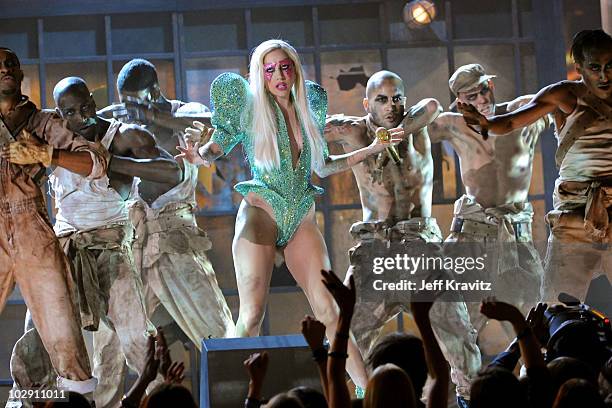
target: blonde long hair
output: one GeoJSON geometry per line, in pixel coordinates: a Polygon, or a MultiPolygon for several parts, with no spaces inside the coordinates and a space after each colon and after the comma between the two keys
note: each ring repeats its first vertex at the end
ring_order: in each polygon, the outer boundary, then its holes
{"type": "Polygon", "coordinates": [[[291,98],[296,111],[297,118],[303,126],[306,133],[306,137],[311,149],[311,171],[317,168],[323,163],[323,140],[308,103],[303,70],[298,54],[292,46],[283,40],[273,39],[264,42],[255,48],[251,56],[249,74],[249,81],[251,93],[253,99],[250,124],[250,135],[253,139],[255,166],[265,171],[269,171],[280,167],[280,158],[277,140],[277,119],[275,109],[270,100],[270,96],[265,87],[263,63],[265,55],[276,49],[282,49],[294,63],[295,71],[295,82],[291,91],[291,98]]]}

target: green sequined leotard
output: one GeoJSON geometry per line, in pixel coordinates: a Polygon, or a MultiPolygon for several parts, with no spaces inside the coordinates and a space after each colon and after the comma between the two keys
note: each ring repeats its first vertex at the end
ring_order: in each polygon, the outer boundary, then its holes
{"type": "MultiPolygon", "coordinates": [[[[323,193],[323,189],[311,184],[311,148],[305,137],[298,163],[293,169],[289,136],[284,118],[277,104],[273,102],[276,109],[280,163],[280,168],[267,172],[254,166],[254,145],[243,115],[245,109],[249,109],[250,100],[248,83],[245,79],[235,73],[224,73],[217,77],[211,85],[211,102],[213,106],[212,124],[216,128],[211,140],[219,145],[226,155],[238,144],[242,142],[254,179],[236,184],[235,190],[244,196],[251,192],[256,193],[270,205],[273,211],[278,231],[277,246],[283,246],[287,244],[314,203],[314,196],[323,193]]],[[[317,84],[307,81],[306,86],[309,105],[322,134],[324,128],[327,109],[327,96],[325,90],[317,84]]],[[[302,136],[306,134],[302,124],[302,136]]],[[[328,155],[326,147],[323,155],[328,155]]]]}

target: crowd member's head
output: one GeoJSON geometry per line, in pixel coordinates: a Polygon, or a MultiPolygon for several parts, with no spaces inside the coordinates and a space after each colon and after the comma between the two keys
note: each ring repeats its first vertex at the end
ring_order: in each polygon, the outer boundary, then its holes
{"type": "Polygon", "coordinates": [[[597,376],[593,368],[584,362],[572,357],[559,357],[547,364],[548,369],[552,380],[554,393],[556,393],[563,383],[570,379],[575,378],[583,379],[595,384],[597,383],[597,376]]]}
{"type": "Polygon", "coordinates": [[[396,127],[402,122],[405,109],[405,91],[402,79],[397,74],[384,70],[375,73],[369,79],[366,86],[366,96],[363,101],[363,105],[372,122],[376,125],[388,128],[392,128],[396,127]]]}
{"type": "Polygon", "coordinates": [[[499,408],[512,408],[526,406],[526,397],[517,377],[510,371],[499,367],[488,367],[481,371],[472,384],[470,391],[470,408],[488,408],[492,407],[499,408]]]}
{"type": "Polygon", "coordinates": [[[267,408],[304,408],[304,406],[301,402],[297,397],[293,395],[289,395],[289,393],[281,393],[273,397],[264,407],[267,408]]]}
{"type": "Polygon", "coordinates": [[[144,399],[141,405],[144,408],[163,408],[172,407],[193,408],[197,408],[197,405],[191,393],[188,389],[181,385],[173,383],[162,383],[153,389],[149,395],[144,399]]]}
{"type": "Polygon", "coordinates": [[[21,91],[21,85],[24,75],[20,67],[20,62],[15,52],[8,48],[0,47],[0,95],[9,97],[15,95],[19,95],[21,91]]]}
{"type": "Polygon", "coordinates": [[[412,383],[404,370],[393,364],[388,363],[380,366],[375,369],[367,384],[365,396],[363,404],[364,408],[412,408],[417,406],[415,393],[412,383]]]}
{"type": "Polygon", "coordinates": [[[460,102],[474,106],[481,115],[490,116],[495,114],[494,84],[492,80],[496,75],[488,75],[480,64],[468,64],[460,67],[455,71],[449,80],[449,86],[452,91],[460,102]]]}
{"type": "Polygon", "coordinates": [[[160,89],[158,78],[155,66],[150,62],[144,59],[132,59],[123,66],[118,75],[117,84],[117,88],[122,102],[126,102],[126,97],[132,98],[132,100],[145,105],[154,103],[160,100],[163,96],[160,89]]]}
{"type": "Polygon", "coordinates": [[[56,111],[62,118],[66,120],[69,129],[81,135],[91,141],[96,139],[98,119],[96,112],[96,105],[92,95],[83,79],[78,77],[67,77],[58,82],[54,88],[53,92],[53,96],[56,106],[56,111]]]}
{"type": "Polygon", "coordinates": [[[578,73],[582,75],[583,80],[588,89],[599,98],[604,99],[608,99],[612,98],[612,37],[604,31],[600,29],[594,30],[583,30],[576,34],[573,39],[571,49],[571,54],[576,64],[576,69],[578,73]]]}
{"type": "Polygon", "coordinates": [[[83,395],[72,391],[67,392],[68,400],[64,402],[56,401],[51,401],[47,402],[44,406],[46,408],[91,408],[91,404],[83,395]]]}
{"type": "Polygon", "coordinates": [[[287,395],[298,398],[304,407],[305,408],[327,408],[327,402],[323,394],[317,390],[309,387],[299,386],[301,387],[296,387],[288,391],[287,395]]]}
{"type": "Polygon", "coordinates": [[[600,408],[604,408],[604,404],[596,386],[590,382],[582,379],[570,379],[562,385],[558,392],[553,404],[553,408],[574,408],[579,407],[600,408]]]}
{"type": "Polygon", "coordinates": [[[399,332],[389,334],[380,339],[372,348],[365,362],[367,367],[368,371],[372,372],[378,367],[385,364],[390,363],[394,364],[404,370],[410,378],[416,394],[418,396],[422,395],[422,390],[426,382],[428,370],[422,340],[413,335],[399,332]]]}
{"type": "Polygon", "coordinates": [[[280,158],[277,144],[276,109],[270,100],[270,96],[282,105],[286,103],[295,108],[295,113],[301,122],[306,133],[304,141],[309,143],[311,148],[311,167],[316,169],[316,164],[322,163],[324,150],[323,141],[320,130],[315,121],[308,102],[303,68],[296,50],[287,42],[280,40],[268,40],[256,47],[251,56],[249,74],[250,89],[253,97],[250,131],[254,138],[254,150],[255,166],[267,170],[280,167],[280,158]]]}

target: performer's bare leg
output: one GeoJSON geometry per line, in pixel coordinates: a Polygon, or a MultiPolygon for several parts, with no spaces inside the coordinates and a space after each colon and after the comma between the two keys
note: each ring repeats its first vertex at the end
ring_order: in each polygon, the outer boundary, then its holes
{"type": "MultiPolygon", "coordinates": [[[[316,223],[314,206],[302,222],[292,239],[288,243],[284,252],[285,260],[289,270],[296,281],[305,292],[316,318],[325,324],[327,339],[334,339],[339,315],[338,309],[332,297],[322,282],[320,271],[323,269],[327,270],[331,269],[327,248],[322,235],[316,223]]],[[[354,339],[352,337],[348,347],[349,358],[347,362],[347,370],[356,385],[363,387],[367,384],[367,376],[361,355],[354,339]]]]}
{"type": "Polygon", "coordinates": [[[239,209],[236,220],[236,231],[234,237],[232,249],[240,303],[238,320],[236,326],[236,336],[257,336],[265,313],[271,277],[273,269],[276,250],[277,230],[276,223],[266,210],[250,205],[244,200],[239,209]]]}

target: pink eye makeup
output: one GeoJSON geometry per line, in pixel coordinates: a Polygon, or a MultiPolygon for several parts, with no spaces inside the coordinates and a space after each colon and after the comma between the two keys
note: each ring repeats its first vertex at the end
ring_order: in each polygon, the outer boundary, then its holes
{"type": "Polygon", "coordinates": [[[264,64],[264,77],[267,81],[271,81],[274,73],[276,70],[277,66],[283,71],[287,78],[292,78],[294,74],[294,66],[293,62],[290,58],[286,58],[286,59],[273,63],[264,64]]]}

